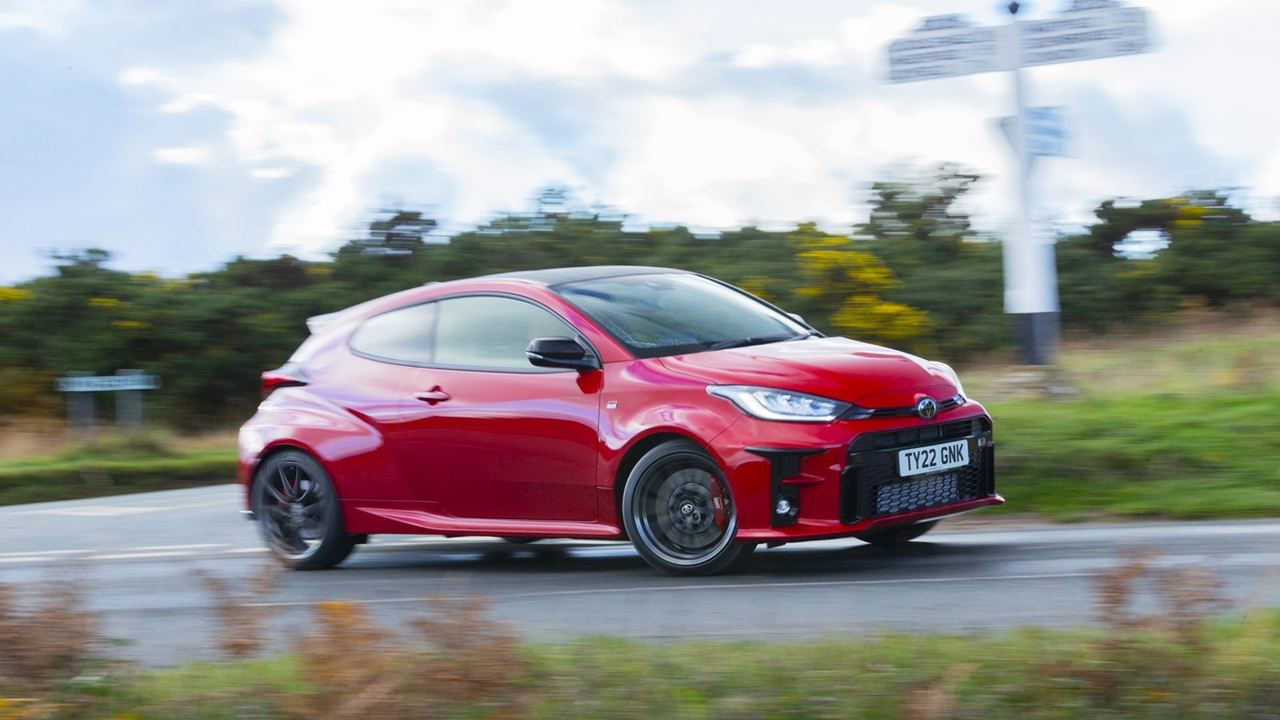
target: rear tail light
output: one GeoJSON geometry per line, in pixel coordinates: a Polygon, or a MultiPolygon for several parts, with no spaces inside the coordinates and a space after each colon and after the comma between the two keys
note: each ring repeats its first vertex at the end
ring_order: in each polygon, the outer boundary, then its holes
{"type": "Polygon", "coordinates": [[[290,362],[274,370],[263,372],[261,376],[261,396],[264,400],[274,391],[281,388],[303,386],[308,383],[308,378],[299,365],[295,363],[290,362]]]}

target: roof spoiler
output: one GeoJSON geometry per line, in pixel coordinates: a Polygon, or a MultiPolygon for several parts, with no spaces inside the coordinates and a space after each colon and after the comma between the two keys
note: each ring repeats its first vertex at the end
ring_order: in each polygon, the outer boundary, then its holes
{"type": "Polygon", "coordinates": [[[309,317],[306,321],[307,326],[311,334],[316,334],[327,324],[335,318],[340,313],[334,312],[309,317]]]}

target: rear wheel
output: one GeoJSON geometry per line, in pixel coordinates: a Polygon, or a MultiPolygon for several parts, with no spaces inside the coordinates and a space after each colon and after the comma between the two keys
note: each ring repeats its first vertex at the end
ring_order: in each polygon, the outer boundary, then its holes
{"type": "Polygon", "coordinates": [[[736,542],[737,512],[726,479],[715,461],[695,442],[679,440],[665,443],[653,449],[642,458],[629,475],[622,499],[623,519],[628,535],[641,556],[654,567],[674,575],[708,575],[724,569],[744,554],[745,546],[736,542]]]}
{"type": "Polygon", "coordinates": [[[903,545],[919,537],[933,529],[937,524],[936,520],[876,532],[866,533],[855,536],[859,540],[877,546],[894,546],[903,545]]]}
{"type": "Polygon", "coordinates": [[[361,538],[346,533],[340,504],[331,480],[318,461],[301,450],[287,450],[271,456],[258,469],[254,486],[254,506],[262,534],[269,548],[281,563],[297,571],[329,568],[344,561],[361,538]]]}

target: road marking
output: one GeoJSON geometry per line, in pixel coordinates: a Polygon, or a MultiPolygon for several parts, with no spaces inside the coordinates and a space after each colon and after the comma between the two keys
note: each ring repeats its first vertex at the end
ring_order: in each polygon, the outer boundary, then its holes
{"type": "Polygon", "coordinates": [[[69,550],[54,550],[32,551],[4,553],[0,553],[0,559],[9,558],[19,558],[35,556],[58,555],[64,555],[90,552],[90,550],[84,549],[73,549],[69,550]]]}
{"type": "Polygon", "coordinates": [[[184,545],[172,545],[152,546],[132,547],[123,549],[126,551],[137,551],[141,552],[154,551],[189,550],[219,548],[227,547],[225,544],[186,544],[184,545]]]}
{"type": "MultiPolygon", "coordinates": [[[[681,592],[686,591],[737,589],[771,589],[794,588],[893,585],[902,584],[930,584],[1084,578],[1100,576],[1106,571],[1082,572],[948,578],[912,578],[873,580],[820,581],[772,583],[768,582],[659,586],[548,591],[489,596],[498,602],[516,599],[530,599],[534,598],[639,593],[681,592]]],[[[349,600],[356,603],[374,605],[416,603],[425,603],[437,596],[422,596],[407,598],[378,598],[366,600],[349,600]]],[[[291,607],[314,606],[330,600],[296,601],[246,603],[245,607],[291,607]]],[[[465,597],[445,598],[455,600],[469,599],[465,597]]]]}
{"type": "Polygon", "coordinates": [[[196,554],[179,551],[169,551],[167,552],[130,552],[90,555],[84,557],[83,559],[96,561],[103,560],[116,560],[137,559],[160,558],[188,557],[196,554]]]}

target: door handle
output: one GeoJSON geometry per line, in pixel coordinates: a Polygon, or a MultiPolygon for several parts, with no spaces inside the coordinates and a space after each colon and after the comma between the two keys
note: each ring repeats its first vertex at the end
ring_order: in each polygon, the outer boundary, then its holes
{"type": "Polygon", "coordinates": [[[432,390],[424,392],[420,392],[415,395],[416,399],[426,402],[430,405],[434,405],[439,402],[443,402],[451,399],[451,395],[441,390],[439,386],[435,386],[432,390]]]}

